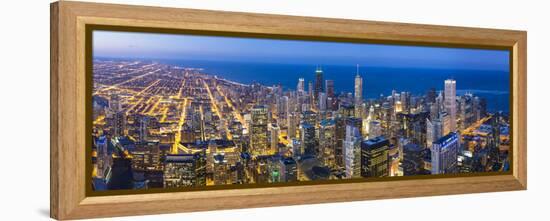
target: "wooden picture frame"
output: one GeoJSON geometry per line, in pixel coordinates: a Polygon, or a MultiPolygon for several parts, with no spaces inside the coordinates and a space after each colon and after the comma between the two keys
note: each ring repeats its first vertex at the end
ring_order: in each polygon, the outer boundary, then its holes
{"type": "Polygon", "coordinates": [[[527,71],[527,35],[525,31],[488,29],[367,21],[214,11],[74,2],[60,1],[51,4],[51,121],[50,166],[51,172],[50,213],[52,218],[65,219],[135,215],[273,206],[395,198],[501,191],[523,190],[527,189],[527,71]],[[134,195],[100,196],[89,196],[86,192],[86,148],[87,143],[86,103],[89,99],[89,88],[86,83],[91,80],[86,76],[86,25],[97,25],[158,28],[162,29],[228,33],[239,33],[243,35],[302,38],[338,39],[342,41],[367,40],[371,42],[401,42],[420,45],[442,45],[510,48],[511,54],[512,132],[511,174],[489,176],[473,176],[349,183],[330,183],[312,186],[305,185],[183,192],[157,193],[134,195]]]}

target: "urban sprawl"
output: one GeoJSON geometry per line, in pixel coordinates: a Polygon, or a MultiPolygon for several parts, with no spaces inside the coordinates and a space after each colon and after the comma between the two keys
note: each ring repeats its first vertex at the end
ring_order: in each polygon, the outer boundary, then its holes
{"type": "Polygon", "coordinates": [[[355,73],[354,87],[345,92],[335,92],[333,79],[325,79],[321,67],[306,74],[315,80],[307,82],[302,78],[296,79],[296,88],[284,88],[278,85],[245,84],[224,79],[208,73],[199,68],[184,67],[144,61],[94,60],[93,75],[92,185],[94,190],[179,188],[234,184],[266,184],[271,183],[384,177],[509,171],[508,153],[510,149],[509,120],[506,112],[488,113],[486,99],[469,93],[460,96],[456,95],[456,85],[461,83],[451,79],[442,82],[443,90],[430,89],[424,94],[415,95],[405,91],[393,91],[390,95],[367,99],[363,97],[363,79],[359,72],[355,73]]]}

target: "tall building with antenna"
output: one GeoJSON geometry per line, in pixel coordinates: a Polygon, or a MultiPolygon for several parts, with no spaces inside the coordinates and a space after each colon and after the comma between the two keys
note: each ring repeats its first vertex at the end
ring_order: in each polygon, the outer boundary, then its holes
{"type": "Polygon", "coordinates": [[[452,79],[448,79],[444,81],[444,106],[446,111],[450,118],[450,131],[452,132],[456,130],[456,114],[457,110],[456,99],[456,81],[452,79]]]}
{"type": "Polygon", "coordinates": [[[321,68],[322,67],[317,67],[316,71],[315,72],[315,78],[314,95],[314,99],[317,99],[318,97],[320,92],[323,92],[323,86],[324,82],[323,77],[323,72],[321,68]]]}

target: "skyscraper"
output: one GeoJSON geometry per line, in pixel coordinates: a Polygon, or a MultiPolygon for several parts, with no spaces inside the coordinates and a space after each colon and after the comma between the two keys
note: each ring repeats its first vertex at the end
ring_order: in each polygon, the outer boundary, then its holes
{"type": "Polygon", "coordinates": [[[230,184],[230,166],[228,163],[227,159],[225,159],[225,155],[222,153],[217,153],[213,155],[213,177],[214,183],[215,185],[219,185],[230,184]]]}
{"type": "Polygon", "coordinates": [[[126,113],[123,111],[118,111],[120,112],[116,112],[113,117],[112,128],[113,130],[112,135],[116,137],[126,135],[125,132],[127,120],[126,122],[126,113]]]}
{"type": "Polygon", "coordinates": [[[449,115],[450,119],[450,130],[454,132],[456,129],[456,114],[457,110],[456,99],[456,81],[451,79],[448,79],[444,81],[444,104],[446,111],[449,115]]]}
{"type": "Polygon", "coordinates": [[[148,138],[148,133],[149,127],[148,129],[149,122],[150,120],[148,116],[140,116],[139,119],[139,140],[142,142],[147,140],[148,138]]]}
{"type": "Polygon", "coordinates": [[[270,141],[271,153],[275,153],[278,151],[279,135],[280,129],[278,125],[273,123],[271,124],[270,125],[270,132],[271,130],[270,137],[270,141]]]}
{"type": "Polygon", "coordinates": [[[323,91],[323,83],[324,85],[323,76],[323,72],[321,68],[319,67],[318,67],[315,72],[315,81],[314,94],[314,98],[318,98],[319,94],[319,93],[323,91]]]}
{"type": "Polygon", "coordinates": [[[334,120],[324,120],[320,122],[319,133],[319,144],[318,157],[324,164],[326,166],[333,168],[336,166],[335,158],[336,140],[336,128],[334,120]]]}
{"type": "Polygon", "coordinates": [[[299,122],[298,116],[294,113],[289,113],[287,117],[288,124],[287,125],[287,134],[289,141],[292,139],[296,137],[296,133],[297,129],[296,126],[297,126],[299,122]]]}
{"type": "Polygon", "coordinates": [[[301,149],[300,154],[305,155],[310,155],[314,156],[315,154],[315,145],[316,147],[315,138],[315,127],[314,127],[310,124],[306,122],[305,122],[300,125],[301,136],[301,149]]]}
{"type": "Polygon", "coordinates": [[[297,86],[297,92],[301,95],[303,95],[305,91],[305,83],[304,78],[299,78],[297,86]]]}
{"type": "Polygon", "coordinates": [[[403,159],[402,163],[403,171],[404,175],[407,176],[419,175],[423,169],[424,165],[423,164],[423,158],[424,148],[423,148],[419,145],[411,143],[409,143],[403,146],[403,159]]]}
{"type": "Polygon", "coordinates": [[[457,133],[451,132],[433,143],[431,150],[432,170],[432,174],[440,174],[457,173],[457,161],[460,143],[459,142],[459,137],[457,133]]]}
{"type": "Polygon", "coordinates": [[[328,97],[333,98],[335,96],[334,87],[334,81],[332,80],[326,80],[325,83],[325,92],[327,96],[328,97]]]}
{"type": "Polygon", "coordinates": [[[389,140],[382,136],[380,136],[367,140],[362,141],[361,146],[361,177],[385,177],[389,176],[389,144],[390,146],[389,140]]]}
{"type": "Polygon", "coordinates": [[[251,117],[250,144],[250,153],[253,155],[270,155],[270,145],[268,145],[268,139],[267,135],[268,131],[268,108],[263,105],[258,105],[253,107],[251,111],[252,116],[251,117]]]}
{"type": "Polygon", "coordinates": [[[362,93],[363,95],[363,80],[361,76],[359,74],[359,67],[357,64],[357,72],[355,78],[354,90],[355,92],[354,96],[355,100],[355,117],[360,118],[361,118],[362,106],[363,98],[362,93]]]}
{"type": "Polygon", "coordinates": [[[361,135],[357,127],[350,125],[346,125],[346,134],[344,144],[345,168],[346,178],[356,178],[360,177],[361,173],[361,135]]]}
{"type": "Polygon", "coordinates": [[[326,94],[321,92],[320,94],[319,92],[319,110],[322,111],[326,111],[327,109],[327,98],[326,94]]]}
{"type": "Polygon", "coordinates": [[[439,138],[443,136],[443,124],[440,118],[435,118],[431,120],[427,119],[426,122],[426,134],[427,132],[426,140],[426,147],[430,148],[435,140],[436,142],[439,138]]]}
{"type": "Polygon", "coordinates": [[[196,186],[206,186],[206,155],[204,150],[191,154],[187,154],[167,155],[165,159],[164,176],[164,188],[171,187],[196,186]]]}
{"type": "Polygon", "coordinates": [[[298,180],[298,176],[297,165],[296,161],[291,157],[287,157],[289,158],[281,158],[280,162],[281,164],[281,176],[280,180],[283,182],[294,182],[298,180]]]}

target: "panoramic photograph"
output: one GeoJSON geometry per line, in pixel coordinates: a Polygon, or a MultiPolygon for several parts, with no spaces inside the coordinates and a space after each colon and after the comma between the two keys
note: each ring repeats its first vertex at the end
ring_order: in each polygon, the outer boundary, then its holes
{"type": "Polygon", "coordinates": [[[301,182],[390,180],[399,177],[417,178],[491,174],[510,171],[511,136],[510,131],[510,52],[506,50],[299,40],[94,30],[92,34],[92,54],[91,145],[91,181],[93,191],[165,189],[187,190],[212,186],[267,185],[279,183],[294,185],[301,182]]]}

